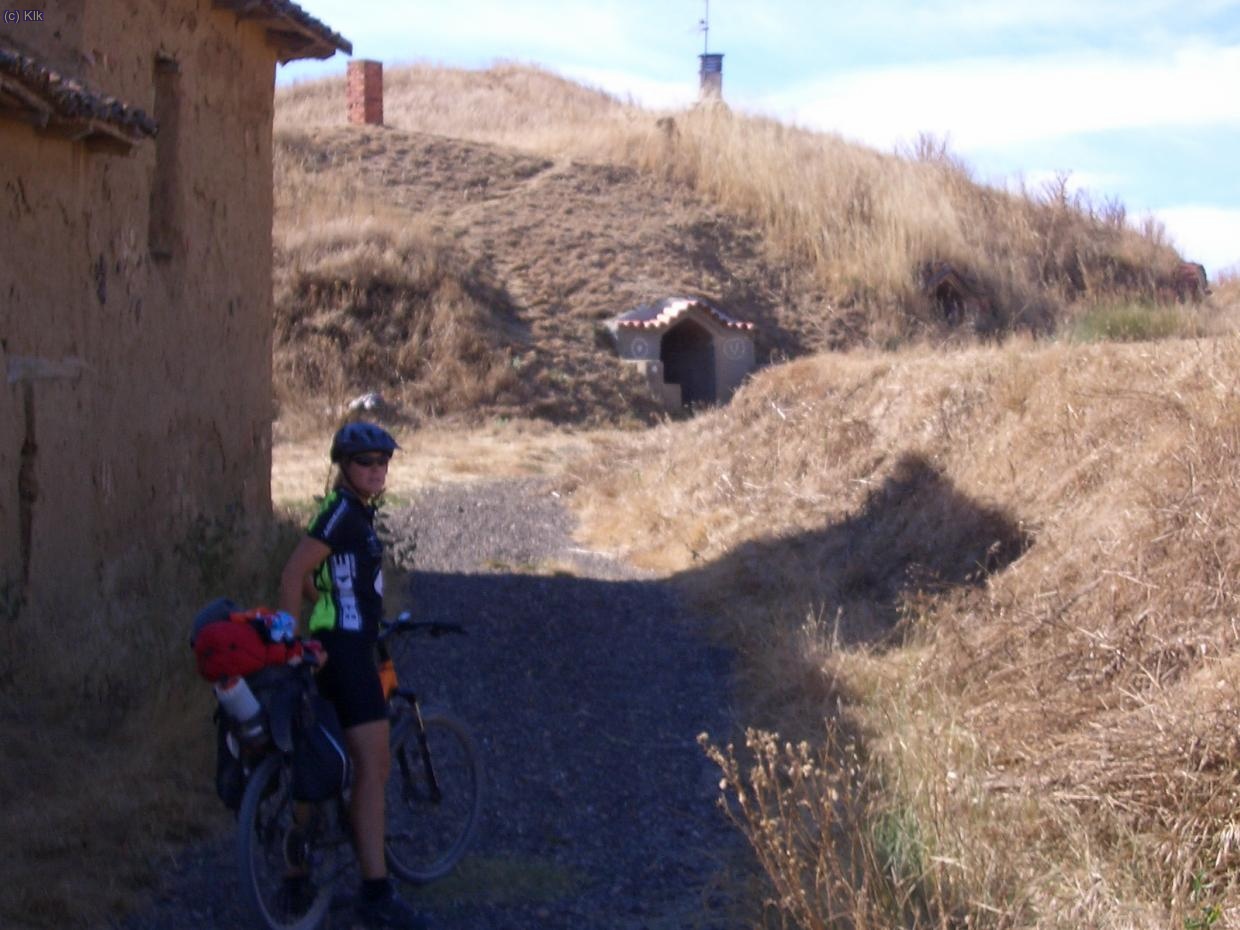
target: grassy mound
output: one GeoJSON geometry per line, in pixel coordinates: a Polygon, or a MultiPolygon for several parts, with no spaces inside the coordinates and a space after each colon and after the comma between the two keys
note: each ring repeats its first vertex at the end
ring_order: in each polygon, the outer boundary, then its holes
{"type": "Polygon", "coordinates": [[[364,391],[378,391],[406,412],[450,415],[482,405],[498,406],[514,402],[516,383],[509,344],[520,337],[508,298],[468,262],[426,234],[374,220],[343,219],[282,236],[275,280],[275,379],[282,408],[304,399],[328,398],[338,405],[364,391]]]}
{"type": "Polygon", "coordinates": [[[746,823],[798,925],[811,927],[844,905],[855,927],[880,925],[1026,927],[1189,927],[1240,906],[1234,812],[1238,781],[1240,554],[1240,396],[1230,375],[1240,363],[1240,343],[1233,338],[1126,345],[1018,346],[943,354],[817,357],[768,372],[743,391],[728,410],[650,433],[637,445],[613,448],[580,475],[579,506],[592,539],[675,573],[702,606],[724,619],[728,637],[741,650],[753,721],[811,745],[789,757],[777,743],[755,740],[755,768],[735,767],[733,783],[747,801],[767,804],[746,823]],[[860,784],[874,804],[848,819],[823,797],[860,784]],[[867,861],[860,898],[842,901],[836,878],[867,861]]]}
{"type": "MultiPolygon", "coordinates": [[[[783,302],[805,321],[797,327],[814,333],[800,351],[861,344],[888,346],[919,340],[1055,332],[1076,304],[1154,299],[1167,294],[1179,260],[1156,221],[1131,224],[1122,205],[1071,192],[1064,177],[1040,189],[1000,190],[974,181],[966,165],[935,139],[925,137],[905,152],[880,153],[827,133],[806,131],[720,107],[700,107],[673,114],[644,110],[534,68],[506,65],[481,72],[418,66],[388,71],[385,119],[391,130],[433,134],[518,149],[539,157],[637,168],[643,177],[665,179],[757,230],[763,256],[780,270],[783,302]],[[926,291],[927,277],[946,262],[966,281],[973,303],[964,314],[926,291]]],[[[302,129],[343,125],[343,83],[334,80],[289,87],[278,96],[278,125],[302,129]]]]}

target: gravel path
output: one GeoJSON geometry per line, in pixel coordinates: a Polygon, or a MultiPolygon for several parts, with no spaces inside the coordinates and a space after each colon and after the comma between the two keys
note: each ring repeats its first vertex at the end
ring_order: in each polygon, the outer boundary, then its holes
{"type": "MultiPolygon", "coordinates": [[[[486,812],[475,848],[452,877],[424,889],[405,888],[408,898],[428,915],[435,930],[696,928],[702,930],[743,926],[733,892],[755,874],[742,837],[726,823],[715,804],[719,774],[695,743],[702,730],[721,738],[732,733],[728,655],[710,644],[667,587],[625,565],[576,549],[569,536],[573,520],[545,483],[531,480],[436,488],[388,520],[399,555],[417,541],[412,597],[418,618],[462,621],[471,636],[417,641],[401,667],[430,703],[446,705],[470,724],[480,741],[487,770],[486,812]]],[[[124,923],[124,930],[244,926],[233,895],[222,891],[221,882],[233,882],[231,836],[186,852],[151,910],[124,923]]]]}

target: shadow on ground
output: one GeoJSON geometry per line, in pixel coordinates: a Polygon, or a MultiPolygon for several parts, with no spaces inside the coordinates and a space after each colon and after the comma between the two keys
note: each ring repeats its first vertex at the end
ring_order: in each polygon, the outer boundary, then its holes
{"type": "Polygon", "coordinates": [[[853,515],[819,529],[743,543],[713,563],[683,573],[679,579],[707,604],[718,603],[717,592],[753,605],[757,614],[764,605],[793,603],[805,615],[813,614],[830,622],[841,644],[894,645],[901,640],[905,610],[913,598],[968,587],[979,587],[1022,555],[1033,542],[1022,522],[1007,510],[965,494],[927,457],[911,452],[901,457],[853,515]]]}
{"type": "Polygon", "coordinates": [[[412,640],[398,660],[404,682],[420,690],[428,703],[445,705],[468,721],[478,736],[488,765],[487,817],[477,848],[453,878],[417,894],[440,927],[739,927],[735,892],[754,875],[742,839],[717,809],[719,772],[705,757],[695,739],[703,730],[725,739],[733,730],[729,657],[695,630],[666,586],[657,582],[502,572],[491,574],[415,572],[411,585],[418,619],[461,622],[469,636],[412,640]]]}

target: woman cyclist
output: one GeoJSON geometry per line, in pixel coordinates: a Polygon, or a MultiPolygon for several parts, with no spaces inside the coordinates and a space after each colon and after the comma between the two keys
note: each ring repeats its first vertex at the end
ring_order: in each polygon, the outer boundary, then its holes
{"type": "Polygon", "coordinates": [[[375,501],[384,490],[389,460],[398,447],[390,433],[373,423],[353,422],[338,430],[329,454],[337,470],[334,486],[288,561],[281,575],[280,608],[299,618],[304,597],[314,601],[307,634],[321,641],[329,658],[317,676],[319,691],[333,703],[341,720],[354,771],[350,815],[362,881],[356,904],[358,918],[367,928],[424,928],[426,924],[396,893],[387,874],[384,852],[385,787],[390,768],[389,729],[386,703],[376,661],[375,646],[383,612],[382,545],[374,529],[375,501]]]}

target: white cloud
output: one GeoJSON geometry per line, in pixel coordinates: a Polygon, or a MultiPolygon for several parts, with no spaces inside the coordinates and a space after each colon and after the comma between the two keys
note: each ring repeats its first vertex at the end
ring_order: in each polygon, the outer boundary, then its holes
{"type": "Polygon", "coordinates": [[[1196,17],[1202,17],[1226,10],[1232,5],[1231,0],[1194,0],[1191,11],[1179,0],[1039,0],[1035,2],[1013,2],[1009,0],[936,0],[911,3],[906,0],[872,0],[866,4],[859,4],[843,15],[843,22],[875,21],[891,27],[922,30],[930,26],[940,33],[972,32],[977,33],[1050,27],[1058,31],[1075,31],[1085,27],[1098,27],[1114,32],[1128,26],[1164,21],[1185,23],[1196,17]]]}
{"type": "Polygon", "coordinates": [[[589,86],[599,88],[623,100],[630,97],[641,106],[652,109],[677,109],[691,104],[697,97],[696,77],[689,77],[681,81],[665,81],[637,76],[627,72],[607,68],[567,66],[555,69],[558,73],[589,86]]]}
{"type": "Polygon", "coordinates": [[[1225,48],[1191,47],[1153,61],[1104,56],[1022,60],[973,60],[861,72],[802,85],[766,99],[766,106],[803,124],[831,130],[883,147],[924,130],[947,136],[962,150],[998,147],[1104,130],[1240,123],[1240,96],[1219,90],[1240,85],[1240,46],[1225,48]]]}
{"type": "Polygon", "coordinates": [[[508,0],[471,0],[450,5],[439,0],[369,0],[363,5],[350,0],[310,0],[309,11],[352,41],[356,56],[381,57],[392,61],[434,58],[448,51],[466,51],[484,59],[526,57],[536,50],[548,55],[565,52],[582,41],[608,48],[623,44],[633,21],[620,3],[512,2],[508,0]]]}
{"type": "Polygon", "coordinates": [[[1221,270],[1240,263],[1240,208],[1228,208],[1209,206],[1186,205],[1155,210],[1154,215],[1165,224],[1179,251],[1186,259],[1203,263],[1212,280],[1221,270]]]}

